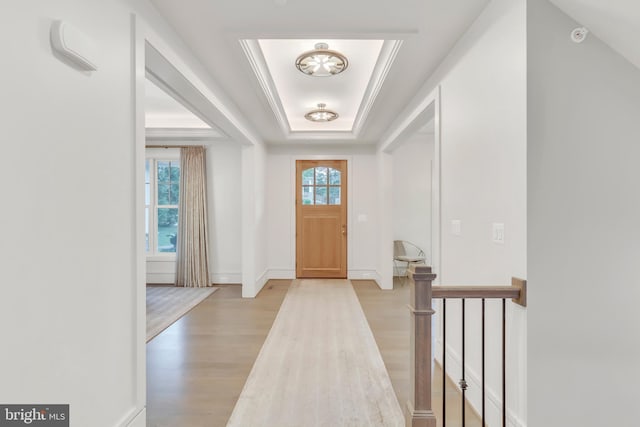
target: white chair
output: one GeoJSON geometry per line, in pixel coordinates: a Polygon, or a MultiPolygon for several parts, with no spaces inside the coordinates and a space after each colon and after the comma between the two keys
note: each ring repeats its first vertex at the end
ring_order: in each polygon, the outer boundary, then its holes
{"type": "Polygon", "coordinates": [[[395,275],[402,278],[402,283],[404,283],[404,279],[408,276],[408,269],[411,264],[422,264],[426,262],[426,257],[424,251],[414,244],[410,242],[402,240],[394,240],[394,255],[393,259],[394,263],[395,275]],[[400,274],[399,268],[404,264],[404,274],[400,274]]]}

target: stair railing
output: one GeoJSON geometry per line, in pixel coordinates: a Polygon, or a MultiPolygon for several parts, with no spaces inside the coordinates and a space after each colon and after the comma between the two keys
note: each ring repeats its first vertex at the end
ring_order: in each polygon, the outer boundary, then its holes
{"type": "Polygon", "coordinates": [[[410,285],[410,298],[409,309],[411,313],[410,379],[411,383],[410,397],[407,405],[408,415],[406,424],[410,427],[436,427],[436,418],[432,406],[432,317],[435,312],[432,308],[433,298],[442,299],[443,342],[442,349],[442,426],[446,426],[446,303],[447,299],[462,299],[462,377],[459,383],[462,394],[462,426],[465,427],[465,412],[467,383],[465,377],[465,300],[470,299],[481,299],[482,309],[482,335],[481,339],[482,365],[481,379],[482,385],[482,407],[481,411],[482,425],[486,425],[485,402],[485,299],[502,299],[502,425],[506,427],[506,300],[510,299],[517,304],[526,306],[526,280],[512,278],[512,286],[463,286],[457,285],[433,286],[432,283],[436,276],[428,265],[412,265],[409,271],[410,285]]]}

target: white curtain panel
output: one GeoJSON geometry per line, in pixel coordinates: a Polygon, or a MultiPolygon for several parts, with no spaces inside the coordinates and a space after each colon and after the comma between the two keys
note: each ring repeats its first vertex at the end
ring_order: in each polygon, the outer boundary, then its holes
{"type": "Polygon", "coordinates": [[[181,151],[180,192],[179,217],[177,239],[177,263],[176,286],[191,287],[204,287],[211,286],[209,275],[209,260],[206,188],[206,170],[205,151],[204,147],[182,147],[181,151]]]}

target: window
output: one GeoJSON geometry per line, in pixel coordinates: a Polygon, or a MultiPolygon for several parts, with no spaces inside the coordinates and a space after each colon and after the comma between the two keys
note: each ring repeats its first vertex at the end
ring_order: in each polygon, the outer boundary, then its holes
{"type": "Polygon", "coordinates": [[[148,255],[176,252],[178,217],[180,169],[180,163],[178,159],[155,158],[147,158],[145,168],[145,196],[146,204],[145,215],[146,251],[148,255]]]}
{"type": "Polygon", "coordinates": [[[307,169],[302,172],[302,205],[341,205],[341,171],[330,167],[316,167],[307,169]]]}

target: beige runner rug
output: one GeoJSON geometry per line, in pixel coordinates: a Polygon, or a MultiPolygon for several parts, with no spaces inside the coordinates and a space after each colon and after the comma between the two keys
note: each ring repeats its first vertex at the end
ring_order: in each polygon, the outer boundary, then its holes
{"type": "Polygon", "coordinates": [[[227,425],[231,427],[299,427],[380,426],[401,427],[405,425],[403,415],[373,336],[351,283],[347,280],[314,280],[295,280],[290,288],[254,365],[227,425]]]}
{"type": "Polygon", "coordinates": [[[201,288],[166,286],[146,286],[146,304],[147,312],[146,319],[147,323],[146,334],[146,342],[148,342],[176,321],[193,308],[218,289],[213,287],[201,288]]]}

